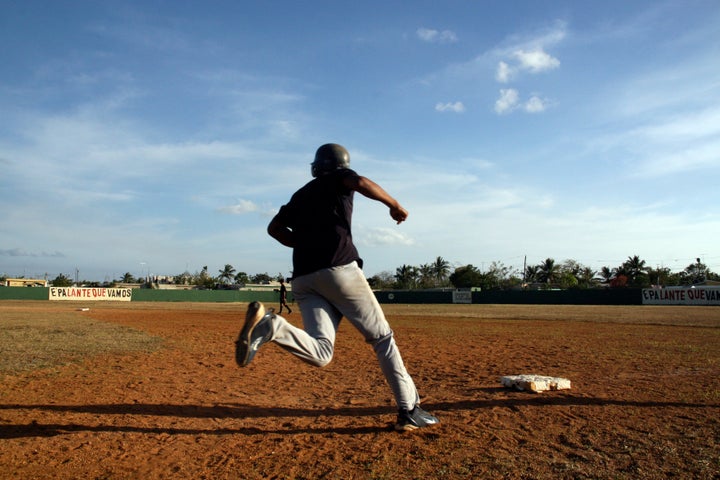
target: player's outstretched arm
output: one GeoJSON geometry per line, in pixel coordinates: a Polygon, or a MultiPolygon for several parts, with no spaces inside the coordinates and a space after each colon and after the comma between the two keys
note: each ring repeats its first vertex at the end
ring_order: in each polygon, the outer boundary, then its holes
{"type": "Polygon", "coordinates": [[[361,176],[350,176],[344,178],[344,184],[347,188],[358,192],[366,197],[380,202],[386,205],[390,210],[391,217],[399,224],[407,219],[408,213],[395,198],[390,195],[380,186],[368,178],[361,176]]]}

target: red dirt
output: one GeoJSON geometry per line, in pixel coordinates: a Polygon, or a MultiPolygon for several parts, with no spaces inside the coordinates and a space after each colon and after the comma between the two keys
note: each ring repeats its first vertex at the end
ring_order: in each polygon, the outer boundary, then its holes
{"type": "MultiPolygon", "coordinates": [[[[165,339],[156,352],[95,356],[74,364],[0,377],[0,478],[117,479],[191,478],[195,479],[274,478],[391,479],[422,478],[590,478],[609,479],[720,478],[720,309],[712,307],[412,306],[388,306],[386,310],[404,359],[423,397],[423,406],[441,419],[441,425],[402,435],[391,430],[396,410],[370,348],[346,322],[340,328],[334,361],[322,370],[309,366],[272,344],[262,348],[249,368],[235,366],[233,343],[246,305],[238,304],[95,304],[80,315],[135,328],[165,339]],[[572,390],[535,394],[502,389],[499,376],[520,373],[560,376],[572,380],[572,390]]],[[[75,305],[19,301],[23,308],[52,312],[74,310],[75,305]]]]}

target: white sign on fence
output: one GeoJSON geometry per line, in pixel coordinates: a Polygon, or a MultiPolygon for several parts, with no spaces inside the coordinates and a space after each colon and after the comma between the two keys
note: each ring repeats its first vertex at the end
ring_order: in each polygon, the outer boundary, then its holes
{"type": "Polygon", "coordinates": [[[643,304],[652,305],[720,305],[720,288],[714,287],[701,287],[671,288],[649,289],[643,289],[642,294],[643,304]]]}
{"type": "Polygon", "coordinates": [[[472,292],[469,290],[455,290],[452,293],[453,303],[472,304],[472,292]]]}
{"type": "Polygon", "coordinates": [[[102,288],[58,287],[49,287],[49,300],[68,301],[75,301],[79,300],[92,301],[131,301],[132,295],[132,288],[102,288]]]}

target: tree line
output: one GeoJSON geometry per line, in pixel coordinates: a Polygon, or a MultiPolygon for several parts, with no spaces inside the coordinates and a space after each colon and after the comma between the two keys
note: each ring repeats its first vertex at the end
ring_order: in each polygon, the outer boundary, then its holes
{"type": "Polygon", "coordinates": [[[472,288],[478,287],[484,290],[501,290],[522,288],[541,289],[562,289],[617,288],[628,287],[645,288],[653,286],[678,286],[698,284],[709,280],[720,281],[720,275],[711,272],[699,258],[680,272],[673,272],[667,267],[652,267],[636,255],[630,257],[617,267],[604,266],[598,271],[571,259],[559,263],[550,257],[535,265],[528,265],[521,269],[514,269],[505,265],[501,262],[492,262],[487,270],[483,271],[471,264],[452,268],[444,258],[438,257],[432,262],[418,266],[403,265],[394,272],[383,272],[368,279],[373,288],[384,289],[472,288]]]}
{"type": "MultiPolygon", "coordinates": [[[[667,267],[652,267],[635,254],[616,267],[605,266],[597,271],[572,259],[556,262],[552,257],[534,265],[527,265],[522,269],[515,269],[498,261],[492,262],[485,271],[471,264],[454,267],[446,260],[438,255],[434,261],[416,266],[406,264],[396,268],[395,272],[385,271],[367,278],[373,289],[401,289],[480,288],[484,290],[496,290],[526,288],[535,289],[561,289],[618,288],[627,287],[646,288],[652,286],[681,286],[697,284],[707,281],[720,281],[720,275],[710,271],[699,257],[680,272],[673,272],[667,267]]],[[[251,275],[243,271],[238,271],[229,263],[215,275],[211,275],[207,266],[193,274],[187,271],[171,277],[135,278],[129,271],[119,279],[108,282],[79,282],[88,286],[111,286],[121,283],[129,284],[140,283],[149,286],[158,283],[169,283],[213,289],[237,287],[249,284],[264,284],[283,279],[283,274],[271,275],[266,272],[251,275]]],[[[53,286],[69,286],[75,283],[68,275],[60,274],[49,283],[53,286]]]]}

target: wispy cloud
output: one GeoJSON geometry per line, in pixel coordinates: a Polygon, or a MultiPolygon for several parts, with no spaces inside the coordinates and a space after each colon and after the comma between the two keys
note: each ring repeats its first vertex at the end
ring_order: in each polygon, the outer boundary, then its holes
{"type": "Polygon", "coordinates": [[[563,21],[555,21],[545,28],[529,33],[521,34],[517,34],[510,36],[499,46],[494,49],[495,56],[503,57],[514,56],[517,52],[524,51],[531,51],[546,50],[559,44],[565,40],[567,36],[567,24],[563,21]]]}
{"type": "Polygon", "coordinates": [[[396,245],[407,246],[414,245],[415,241],[399,230],[395,229],[378,227],[379,228],[372,228],[358,232],[358,244],[364,246],[381,246],[396,245]]]}
{"type": "Polygon", "coordinates": [[[506,83],[510,81],[513,75],[513,71],[512,67],[505,62],[501,60],[498,64],[496,71],[496,80],[500,83],[506,83]]]}
{"type": "Polygon", "coordinates": [[[416,34],[419,39],[425,42],[432,43],[439,43],[441,44],[454,43],[458,41],[457,35],[451,30],[443,30],[441,31],[434,29],[422,27],[416,30],[416,34]]]}
{"type": "Polygon", "coordinates": [[[517,90],[512,88],[507,89],[500,89],[500,97],[496,100],[495,105],[495,109],[496,113],[501,114],[506,114],[511,112],[517,108],[519,101],[519,94],[517,90]]]}
{"type": "Polygon", "coordinates": [[[224,206],[217,209],[218,212],[235,215],[240,215],[255,212],[259,210],[259,208],[254,202],[247,200],[241,200],[236,203],[232,205],[224,206]]]}
{"type": "Polygon", "coordinates": [[[628,151],[634,152],[643,159],[635,166],[635,174],[642,176],[663,176],[686,172],[698,171],[703,168],[716,169],[720,167],[720,120],[720,109],[713,108],[706,110],[675,115],[671,118],[661,119],[634,129],[620,136],[620,141],[628,151]],[[642,150],[636,145],[643,145],[642,150]]]}
{"type": "Polygon", "coordinates": [[[59,251],[51,252],[47,252],[43,251],[39,252],[29,252],[23,249],[17,248],[11,249],[0,249],[0,256],[19,257],[51,257],[62,258],[66,256],[59,251]]]}
{"type": "MultiPolygon", "coordinates": [[[[124,45],[132,49],[147,50],[153,50],[170,53],[174,55],[189,53],[207,55],[221,50],[218,44],[205,38],[200,41],[196,38],[191,38],[187,28],[183,28],[183,22],[176,23],[175,28],[161,25],[151,17],[139,12],[131,13],[129,8],[124,10],[118,9],[120,13],[113,19],[113,23],[106,21],[98,21],[86,27],[88,31],[109,41],[124,45]]],[[[190,23],[185,21],[184,27],[189,27],[190,23]]]]}
{"type": "Polygon", "coordinates": [[[524,110],[529,113],[539,113],[545,111],[548,105],[547,101],[537,96],[532,96],[524,105],[524,110]]]}
{"type": "Polygon", "coordinates": [[[439,112],[448,112],[461,113],[465,111],[465,107],[463,103],[459,101],[456,102],[436,103],[435,110],[439,112]]]}
{"type": "Polygon", "coordinates": [[[518,50],[514,51],[509,55],[509,59],[499,61],[497,66],[495,78],[499,83],[508,83],[514,79],[523,72],[528,72],[532,74],[541,73],[559,68],[561,61],[541,49],[537,49],[532,51],[518,50]]]}
{"type": "MultiPolygon", "coordinates": [[[[632,177],[677,178],[682,174],[693,175],[704,170],[715,171],[720,167],[720,102],[719,78],[720,68],[710,52],[699,51],[683,58],[671,66],[642,71],[628,76],[599,94],[596,100],[595,110],[604,123],[622,125],[622,129],[609,132],[596,140],[589,146],[597,151],[607,151],[633,161],[627,162],[627,171],[632,177]]],[[[712,35],[706,32],[706,42],[712,35]]]]}

